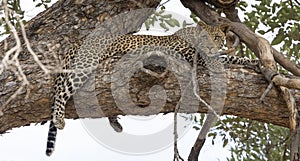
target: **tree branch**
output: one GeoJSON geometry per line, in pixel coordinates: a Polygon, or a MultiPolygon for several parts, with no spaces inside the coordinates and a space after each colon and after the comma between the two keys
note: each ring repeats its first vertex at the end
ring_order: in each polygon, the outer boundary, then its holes
{"type": "MultiPolygon", "coordinates": [[[[100,71],[96,75],[96,88],[99,107],[85,108],[75,107],[73,101],[69,101],[66,108],[66,117],[74,119],[81,118],[96,118],[120,115],[124,115],[126,110],[126,115],[153,115],[159,113],[166,113],[173,112],[180,97],[181,92],[175,76],[169,73],[162,79],[158,79],[143,72],[138,72],[131,78],[130,95],[135,104],[140,107],[144,107],[150,104],[147,94],[150,88],[158,83],[166,90],[168,100],[165,106],[159,111],[155,111],[150,108],[134,108],[125,104],[122,110],[118,109],[111,93],[111,87],[109,82],[105,81],[109,75],[103,75],[100,71]]],[[[259,100],[263,89],[267,88],[268,85],[263,76],[251,70],[247,70],[242,68],[235,68],[231,67],[227,72],[227,79],[228,79],[226,100],[223,114],[229,114],[275,124],[280,126],[289,127],[289,119],[290,113],[279,93],[273,88],[265,99],[264,104],[261,104],[259,100]]],[[[42,122],[50,119],[50,105],[52,92],[53,82],[45,83],[41,86],[35,81],[30,93],[32,94],[26,101],[25,94],[19,95],[16,100],[4,109],[4,114],[0,118],[0,133],[3,133],[12,128],[26,125],[32,123],[42,122]]],[[[206,101],[210,99],[210,87],[209,78],[206,77],[209,73],[198,72],[198,81],[201,86],[199,94],[206,101]]],[[[195,106],[196,105],[186,103],[185,105],[182,105],[181,112],[186,113],[196,113],[194,112],[206,113],[207,109],[205,105],[195,106]]],[[[43,73],[40,69],[38,71],[29,75],[31,79],[39,78],[43,73]]],[[[296,105],[300,106],[300,95],[299,91],[294,91],[296,105]]],[[[88,98],[76,98],[76,101],[85,103],[88,98]]],[[[3,102],[5,97],[0,97],[0,102],[3,102]]],[[[103,68],[104,62],[99,68],[103,68]]]]}
{"type": "MultiPolygon", "coordinates": [[[[81,4],[76,4],[72,1],[59,1],[55,4],[32,20],[25,26],[27,33],[26,33],[34,51],[41,51],[38,49],[42,49],[47,53],[36,53],[41,59],[42,63],[48,61],[50,65],[57,66],[57,62],[54,58],[55,56],[60,57],[68,50],[69,44],[75,42],[89,34],[93,28],[94,29],[97,22],[101,22],[127,8],[135,9],[138,8],[134,3],[126,3],[106,1],[97,2],[89,1],[85,1],[81,4]],[[89,23],[85,24],[88,19],[89,23]],[[54,57],[51,53],[55,53],[54,57]]],[[[289,112],[284,101],[279,95],[276,89],[272,89],[265,99],[265,104],[261,104],[259,100],[262,93],[261,90],[267,88],[267,83],[263,76],[251,70],[235,67],[231,67],[227,72],[228,84],[227,97],[223,114],[228,114],[253,119],[286,127],[288,127],[289,112]]],[[[26,95],[23,91],[11,102],[3,109],[3,114],[0,118],[0,134],[4,133],[13,128],[24,126],[31,123],[38,123],[50,119],[50,105],[53,88],[53,80],[45,75],[28,51],[24,50],[19,58],[22,66],[31,86],[30,91],[30,97],[25,99],[26,95]]],[[[128,114],[136,115],[139,114],[146,115],[173,112],[180,97],[180,88],[173,74],[169,74],[162,79],[157,80],[142,72],[138,72],[131,79],[130,95],[135,104],[143,107],[149,105],[149,99],[146,94],[153,85],[162,81],[168,95],[168,101],[164,107],[158,112],[147,108],[133,108],[125,105],[125,110],[132,111],[128,114]]],[[[67,105],[66,117],[74,119],[81,118],[96,118],[119,115],[125,115],[122,111],[116,107],[115,101],[111,93],[111,85],[106,81],[108,76],[98,72],[96,79],[96,87],[98,102],[101,107],[91,108],[75,108],[73,101],[70,101],[67,105]]],[[[0,106],[22,85],[12,71],[4,71],[0,76],[0,106]]],[[[206,100],[210,100],[210,85],[206,76],[210,74],[201,71],[197,72],[198,79],[201,84],[201,89],[199,95],[206,100]]],[[[180,112],[190,113],[199,112],[206,113],[207,109],[204,105],[196,106],[192,104],[188,104],[180,112]]],[[[300,100],[300,95],[298,91],[294,91],[296,105],[299,106],[300,100]]],[[[7,40],[8,49],[14,47],[14,39],[10,37],[7,40]]],[[[154,7],[159,4],[150,0],[147,7],[154,7]]],[[[0,48],[4,50],[4,43],[0,43],[0,48]]],[[[0,57],[3,58],[3,50],[0,50],[0,57]]],[[[99,70],[103,69],[105,62],[100,66],[99,70]]],[[[86,101],[82,98],[75,101],[86,101]]]]}
{"type": "MultiPolygon", "coordinates": [[[[296,76],[300,76],[300,69],[294,63],[287,59],[280,53],[270,46],[269,42],[263,38],[257,35],[240,22],[235,10],[232,8],[227,9],[226,14],[230,20],[223,18],[214,11],[211,8],[201,1],[191,0],[182,0],[183,5],[188,8],[204,21],[209,24],[213,24],[222,23],[229,23],[233,32],[237,34],[240,38],[255,54],[261,61],[262,65],[260,66],[260,70],[268,81],[273,83],[279,86],[279,89],[283,95],[285,102],[288,107],[290,113],[289,118],[290,127],[292,134],[292,140],[298,140],[299,136],[298,126],[296,122],[299,115],[296,106],[294,102],[294,97],[291,93],[286,87],[294,87],[295,89],[299,89],[299,84],[300,80],[296,79],[291,79],[282,77],[278,72],[274,58],[281,65],[296,76]],[[232,11],[232,13],[228,12],[232,11]],[[294,130],[297,129],[297,131],[294,130]]],[[[292,153],[291,156],[291,160],[294,160],[294,157],[298,155],[299,143],[291,143],[291,149],[292,153]]]]}
{"type": "MultiPolygon", "coordinates": [[[[49,95],[42,96],[47,99],[51,98],[52,86],[48,86],[53,82],[48,72],[55,73],[59,68],[60,60],[72,44],[80,40],[88,35],[96,28],[97,24],[102,22],[116,15],[129,11],[142,8],[146,8],[143,13],[134,18],[130,22],[130,26],[136,30],[140,27],[141,23],[150,15],[149,8],[153,9],[158,6],[159,1],[155,0],[136,0],[124,3],[123,1],[94,1],[85,0],[81,1],[59,1],[45,11],[41,13],[27,23],[25,27],[21,24],[21,30],[19,31],[12,27],[6,15],[6,20],[11,29],[13,36],[8,37],[5,41],[0,43],[0,57],[1,61],[0,66],[0,115],[4,115],[8,110],[18,110],[13,107],[27,104],[26,98],[21,96],[25,91],[31,91],[29,100],[41,99],[40,95],[43,91],[49,95]],[[14,100],[23,99],[23,101],[10,102],[10,100],[14,100]],[[42,74],[39,68],[42,68],[46,73],[42,74]],[[10,49],[6,53],[6,49],[10,49]],[[35,53],[32,51],[40,51],[35,53]],[[46,64],[49,66],[42,66],[46,64]],[[34,73],[38,75],[31,75],[34,73]],[[55,69],[53,71],[49,69],[55,69]]],[[[9,10],[4,3],[5,15],[9,10]]],[[[112,27],[112,31],[119,30],[112,27]]],[[[41,106],[51,106],[49,104],[41,106]]],[[[29,113],[32,110],[27,109],[29,113]]],[[[114,27],[121,27],[116,25],[114,27]]]]}

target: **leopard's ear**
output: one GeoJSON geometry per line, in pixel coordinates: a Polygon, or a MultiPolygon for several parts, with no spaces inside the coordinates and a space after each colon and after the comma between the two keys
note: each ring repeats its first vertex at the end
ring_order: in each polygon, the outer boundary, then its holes
{"type": "Polygon", "coordinates": [[[226,23],[224,23],[220,25],[220,28],[225,34],[229,32],[230,28],[230,24],[226,23]]]}

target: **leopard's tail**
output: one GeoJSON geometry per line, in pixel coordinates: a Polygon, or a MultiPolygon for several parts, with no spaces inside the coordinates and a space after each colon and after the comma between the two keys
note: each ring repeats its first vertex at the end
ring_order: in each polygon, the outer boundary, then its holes
{"type": "Polygon", "coordinates": [[[57,128],[55,127],[53,122],[51,121],[50,123],[48,135],[47,142],[46,155],[49,156],[53,153],[55,145],[56,138],[57,132],[57,128]]]}

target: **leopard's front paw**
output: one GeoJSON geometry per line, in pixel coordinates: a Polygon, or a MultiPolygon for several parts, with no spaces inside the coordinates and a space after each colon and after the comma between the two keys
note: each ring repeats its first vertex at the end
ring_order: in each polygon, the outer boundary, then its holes
{"type": "Polygon", "coordinates": [[[116,117],[108,117],[109,121],[109,122],[111,126],[115,131],[119,133],[123,131],[122,125],[118,122],[118,118],[116,117]]]}

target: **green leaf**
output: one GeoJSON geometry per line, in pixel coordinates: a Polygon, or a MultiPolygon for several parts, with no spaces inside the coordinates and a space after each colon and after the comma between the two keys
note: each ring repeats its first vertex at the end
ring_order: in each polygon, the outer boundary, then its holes
{"type": "Polygon", "coordinates": [[[172,19],[175,25],[175,26],[180,27],[180,24],[178,20],[176,19],[172,19]]]}
{"type": "Polygon", "coordinates": [[[276,35],[276,36],[272,42],[271,45],[276,45],[282,42],[285,38],[285,36],[283,34],[280,34],[276,35]]]}
{"type": "Polygon", "coordinates": [[[160,15],[165,12],[165,10],[160,10],[159,12],[155,12],[159,15],[160,15]]]}
{"type": "Polygon", "coordinates": [[[256,8],[264,12],[269,12],[271,10],[267,8],[268,7],[262,6],[257,6],[256,8]]]}
{"type": "Polygon", "coordinates": [[[182,23],[182,27],[185,28],[187,25],[186,21],[184,20],[182,23]]]}
{"type": "Polygon", "coordinates": [[[196,126],[193,126],[194,129],[198,131],[199,129],[200,131],[200,128],[196,126]]]}
{"type": "Polygon", "coordinates": [[[155,16],[154,15],[151,23],[152,26],[154,26],[155,21],[158,21],[157,17],[155,16]]]}
{"type": "Polygon", "coordinates": [[[197,119],[196,115],[195,117],[194,115],[194,122],[198,122],[197,119]]]}
{"type": "Polygon", "coordinates": [[[276,10],[276,6],[278,6],[274,4],[272,7],[272,13],[274,14],[276,10]]]}
{"type": "Polygon", "coordinates": [[[44,8],[46,8],[47,10],[48,6],[47,4],[43,4],[44,8]]]}
{"type": "Polygon", "coordinates": [[[169,20],[165,20],[165,21],[169,26],[174,27],[175,27],[174,21],[171,19],[169,20]]]}
{"type": "Polygon", "coordinates": [[[160,25],[164,30],[165,28],[165,31],[168,31],[169,29],[166,25],[165,23],[161,22],[160,25]]]}
{"type": "Polygon", "coordinates": [[[223,149],[228,143],[228,139],[225,139],[223,143],[223,149]]]}
{"type": "Polygon", "coordinates": [[[147,30],[151,29],[150,28],[150,20],[148,18],[145,22],[146,31],[147,30]]]}
{"type": "Polygon", "coordinates": [[[166,14],[168,15],[163,15],[160,17],[165,18],[171,18],[172,16],[172,14],[166,14]]]}
{"type": "Polygon", "coordinates": [[[191,13],[190,18],[192,18],[195,23],[198,23],[199,20],[198,20],[197,16],[193,13],[191,13]]]}
{"type": "Polygon", "coordinates": [[[258,30],[257,32],[261,34],[262,35],[266,33],[264,30],[258,30]]]}
{"type": "Polygon", "coordinates": [[[37,7],[41,7],[39,6],[43,5],[43,3],[39,3],[35,6],[37,7]]]}
{"type": "Polygon", "coordinates": [[[209,134],[208,132],[208,137],[213,137],[213,139],[215,139],[217,135],[217,133],[215,132],[210,132],[209,134]]]}

